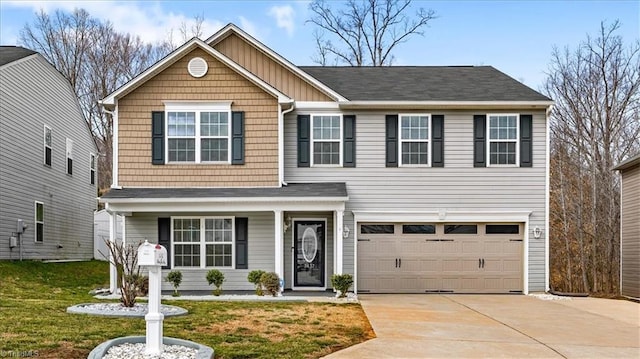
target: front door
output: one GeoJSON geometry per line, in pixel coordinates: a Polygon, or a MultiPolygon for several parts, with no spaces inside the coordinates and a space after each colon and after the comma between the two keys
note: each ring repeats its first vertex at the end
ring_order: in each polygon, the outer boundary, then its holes
{"type": "Polygon", "coordinates": [[[299,221],[294,221],[294,256],[293,260],[294,266],[294,287],[306,287],[325,288],[325,221],[315,220],[301,220],[299,221]]]}

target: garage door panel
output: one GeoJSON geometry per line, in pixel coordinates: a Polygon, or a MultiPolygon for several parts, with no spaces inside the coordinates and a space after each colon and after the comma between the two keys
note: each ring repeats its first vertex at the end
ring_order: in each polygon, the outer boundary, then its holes
{"type": "MultiPolygon", "coordinates": [[[[413,293],[436,292],[471,293],[505,293],[522,290],[523,254],[523,243],[518,234],[485,234],[483,223],[478,225],[478,234],[442,234],[442,225],[438,226],[437,232],[424,235],[413,233],[403,234],[400,225],[395,225],[395,234],[361,234],[368,241],[358,242],[358,288],[380,293],[413,293]]],[[[520,223],[520,233],[523,227],[520,223]]]]}

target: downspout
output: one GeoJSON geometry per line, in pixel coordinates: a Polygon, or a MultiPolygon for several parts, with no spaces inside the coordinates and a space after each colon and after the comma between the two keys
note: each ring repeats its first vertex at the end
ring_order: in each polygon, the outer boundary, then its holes
{"type": "Polygon", "coordinates": [[[545,292],[550,292],[550,247],[549,243],[550,229],[549,225],[550,221],[550,179],[550,115],[553,109],[553,104],[548,107],[546,114],[546,149],[545,166],[546,166],[545,181],[545,234],[544,238],[545,242],[545,292]]]}
{"type": "Polygon", "coordinates": [[[112,181],[111,188],[118,189],[122,188],[118,184],[118,123],[117,106],[115,111],[109,111],[104,105],[101,101],[98,101],[102,108],[103,112],[112,115],[112,181]]]}
{"type": "Polygon", "coordinates": [[[279,168],[279,187],[286,186],[288,185],[284,180],[284,119],[285,115],[289,113],[295,109],[295,101],[293,100],[290,102],[291,106],[289,109],[282,111],[282,108],[280,104],[278,105],[279,109],[279,115],[278,144],[279,168]]]}

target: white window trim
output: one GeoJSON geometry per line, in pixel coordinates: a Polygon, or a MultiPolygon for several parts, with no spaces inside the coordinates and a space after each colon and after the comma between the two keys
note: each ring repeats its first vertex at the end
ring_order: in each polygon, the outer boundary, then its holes
{"type": "Polygon", "coordinates": [[[53,142],[53,140],[52,136],[53,136],[51,127],[47,125],[44,125],[43,132],[43,164],[48,167],[52,167],[53,159],[53,154],[52,147],[53,143],[50,144],[52,145],[47,145],[46,140],[46,134],[48,129],[51,133],[51,142],[53,142]],[[46,161],[46,152],[47,148],[51,150],[51,164],[47,164],[46,161]]]}
{"type": "Polygon", "coordinates": [[[45,219],[44,204],[43,202],[38,201],[34,201],[34,242],[37,243],[44,243],[44,234],[43,232],[42,235],[43,240],[39,241],[37,240],[38,236],[38,224],[42,224],[43,229],[41,230],[44,232],[45,219]],[[42,221],[38,221],[37,212],[38,205],[42,205],[42,210],[43,216],[42,221]]]}
{"type": "Polygon", "coordinates": [[[520,165],[520,115],[516,113],[493,113],[489,114],[486,114],[486,161],[487,167],[519,167],[520,165]],[[490,118],[493,116],[516,116],[516,139],[500,139],[492,140],[490,130],[490,118]],[[516,142],[516,153],[515,164],[491,164],[491,157],[490,146],[492,142],[516,142]]]}
{"type": "Polygon", "coordinates": [[[432,148],[431,144],[432,138],[432,115],[429,113],[399,113],[398,116],[398,166],[407,167],[431,167],[432,157],[432,148]],[[428,120],[427,139],[410,139],[402,140],[402,116],[427,116],[428,120]],[[427,164],[403,164],[402,161],[403,154],[402,151],[402,146],[403,142],[427,142],[427,164]]]}
{"type": "Polygon", "coordinates": [[[90,159],[89,163],[90,167],[90,185],[91,183],[91,175],[93,175],[94,182],[92,185],[96,186],[98,181],[97,178],[97,157],[94,153],[90,153],[90,159]]]}
{"type": "Polygon", "coordinates": [[[195,103],[191,102],[177,103],[165,102],[165,109],[164,114],[165,118],[164,125],[164,132],[166,135],[164,140],[165,150],[165,164],[171,164],[231,164],[232,126],[232,119],[231,102],[215,103],[195,103]],[[228,146],[227,151],[227,161],[201,161],[201,139],[206,138],[225,138],[225,136],[208,136],[202,137],[200,133],[200,112],[223,112],[227,113],[228,124],[227,141],[228,146]],[[169,136],[168,129],[169,124],[168,117],[169,112],[195,112],[195,136],[169,136]],[[175,139],[189,139],[193,138],[195,141],[195,161],[169,161],[169,147],[168,143],[170,138],[175,139]]]}
{"type": "Polygon", "coordinates": [[[343,115],[340,113],[311,113],[310,116],[310,166],[313,167],[343,167],[343,148],[344,126],[343,115]],[[327,139],[315,139],[313,135],[313,122],[314,116],[339,116],[339,126],[340,124],[339,135],[340,135],[339,139],[325,140],[327,139]],[[314,164],[314,142],[336,142],[337,140],[339,143],[339,164],[314,164]]]}
{"type": "Polygon", "coordinates": [[[73,164],[73,144],[73,140],[66,138],[65,162],[65,170],[67,175],[74,175],[73,174],[73,166],[72,164],[72,169],[71,167],[72,173],[70,174],[69,172],[69,168],[68,163],[69,165],[69,159],[71,159],[73,164]]]}
{"type": "MultiPolygon", "coordinates": [[[[173,216],[169,218],[171,223],[170,230],[171,256],[171,268],[174,269],[188,270],[193,269],[236,269],[236,253],[235,222],[235,216],[173,216]],[[231,230],[232,238],[231,245],[232,249],[231,253],[232,259],[232,263],[230,267],[225,266],[221,267],[212,266],[208,267],[206,265],[206,244],[215,244],[216,242],[206,242],[205,223],[206,219],[230,219],[232,224],[231,230]],[[196,219],[200,220],[200,242],[174,242],[174,219],[196,219]],[[175,266],[175,244],[200,244],[200,267],[190,266],[175,266]]],[[[229,242],[217,242],[219,244],[226,244],[229,242]]]]}

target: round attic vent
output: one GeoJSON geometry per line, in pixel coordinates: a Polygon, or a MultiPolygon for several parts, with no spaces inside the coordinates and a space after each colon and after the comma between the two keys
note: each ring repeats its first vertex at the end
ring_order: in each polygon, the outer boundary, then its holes
{"type": "Polygon", "coordinates": [[[208,67],[207,62],[203,59],[199,57],[194,57],[196,58],[191,59],[188,64],[188,70],[191,76],[198,78],[199,78],[203,76],[207,73],[208,69],[208,67]]]}

